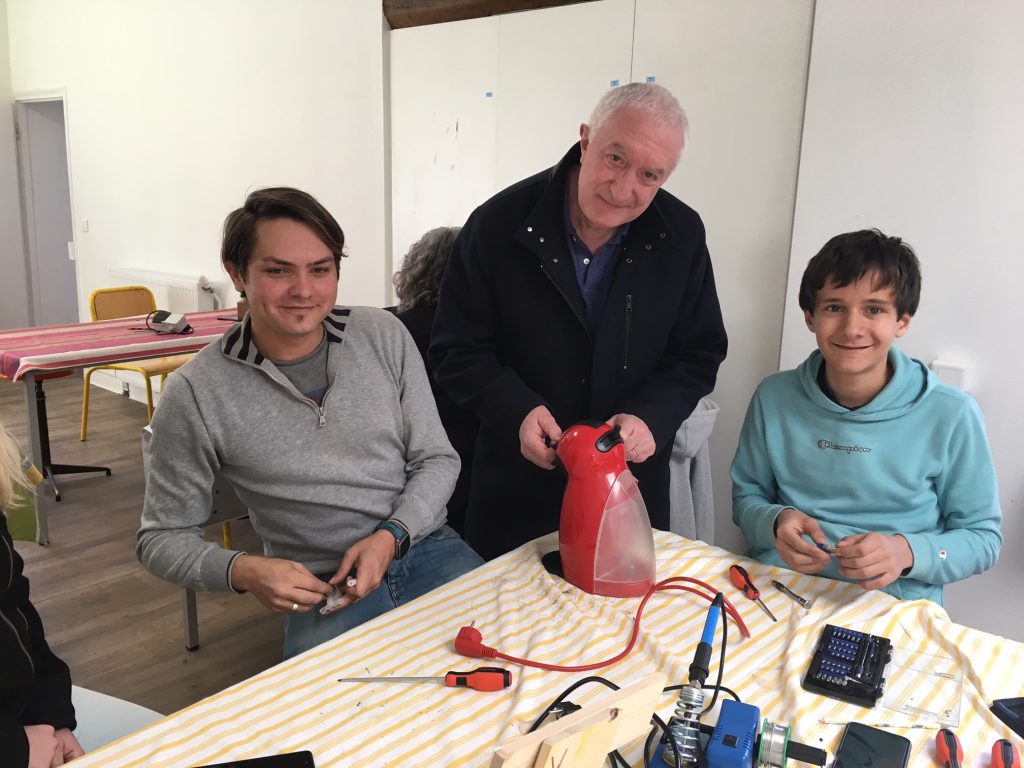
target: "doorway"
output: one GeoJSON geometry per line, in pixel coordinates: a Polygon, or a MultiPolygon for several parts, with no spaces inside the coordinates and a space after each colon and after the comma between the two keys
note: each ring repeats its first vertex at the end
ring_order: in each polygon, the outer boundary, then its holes
{"type": "Polygon", "coordinates": [[[80,322],[71,195],[64,102],[61,97],[15,100],[16,138],[18,155],[19,181],[26,249],[29,296],[29,325],[38,326],[80,322]]]}

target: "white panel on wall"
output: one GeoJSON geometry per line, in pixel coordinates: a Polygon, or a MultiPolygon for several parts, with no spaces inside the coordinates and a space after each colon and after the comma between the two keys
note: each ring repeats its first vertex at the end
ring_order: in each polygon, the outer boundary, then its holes
{"type": "Polygon", "coordinates": [[[397,30],[391,33],[392,202],[394,266],[397,270],[409,246],[428,230],[440,226],[461,226],[474,208],[496,191],[497,134],[498,16],[397,30]]]}
{"type": "Polygon", "coordinates": [[[704,220],[729,340],[729,351],[712,397],[721,408],[710,443],[716,512],[715,544],[740,551],[745,543],[731,519],[731,486],[728,473],[748,401],[760,379],[776,370],[794,201],[813,2],[766,3],[751,0],[723,3],[712,0],[638,0],[633,79],[641,82],[650,77],[676,94],[691,120],[690,137],[682,162],[665,187],[697,210],[704,220]]]}
{"type": "Polygon", "coordinates": [[[601,0],[560,7],[500,16],[497,183],[500,189],[555,164],[579,137],[579,126],[588,121],[591,110],[614,81],[629,82],[634,8],[634,0],[601,0]]]}
{"type": "Polygon", "coordinates": [[[835,233],[873,226],[906,239],[918,252],[924,279],[921,306],[906,336],[899,343],[906,353],[929,362],[939,357],[967,364],[969,389],[983,410],[1001,489],[1004,541],[1000,562],[992,572],[946,588],[946,606],[955,621],[1024,641],[1024,612],[993,600],[993,595],[1017,594],[1024,583],[1024,521],[1020,516],[1024,482],[1024,454],[1018,449],[1022,418],[1020,383],[1024,376],[1019,316],[1020,286],[1024,273],[1020,255],[1020,218],[1024,205],[1024,145],[1019,137],[1024,118],[1024,4],[996,3],[864,0],[858,3],[818,0],[780,366],[793,368],[814,346],[795,300],[805,262],[835,233]]]}
{"type": "Polygon", "coordinates": [[[379,2],[236,0],[208,3],[191,0],[156,0],[143,4],[100,0],[84,4],[50,0],[7,0],[13,93],[65,87],[75,216],[90,219],[89,233],[77,232],[80,306],[90,291],[106,283],[109,267],[123,265],[209,275],[225,299],[234,296],[219,262],[220,231],[225,214],[242,203],[247,192],[263,186],[292,185],[311,191],[335,214],[344,228],[351,257],[342,266],[341,300],[351,303],[383,304],[386,295],[383,75],[383,19],[379,2]]]}

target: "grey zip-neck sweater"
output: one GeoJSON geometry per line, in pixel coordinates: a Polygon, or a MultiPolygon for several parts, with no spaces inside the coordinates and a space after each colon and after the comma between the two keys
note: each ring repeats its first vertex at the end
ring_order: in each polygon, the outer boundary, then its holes
{"type": "Polygon", "coordinates": [[[445,506],[459,472],[459,461],[440,422],[419,352],[402,323],[385,310],[335,307],[324,321],[331,379],[321,407],[301,394],[271,361],[262,356],[253,341],[248,318],[232,327],[169,378],[153,419],[148,478],[136,555],[147,570],[176,584],[199,590],[230,589],[230,566],[238,553],[204,540],[199,526],[209,518],[214,476],[219,473],[234,486],[264,544],[264,554],[301,563],[315,573],[334,572],[348,546],[371,534],[376,524],[393,516],[411,532],[413,544],[445,522],[445,506]]]}

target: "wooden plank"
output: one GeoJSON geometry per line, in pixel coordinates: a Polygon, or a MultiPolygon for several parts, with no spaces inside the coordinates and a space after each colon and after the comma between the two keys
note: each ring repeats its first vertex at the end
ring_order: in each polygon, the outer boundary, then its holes
{"type": "Polygon", "coordinates": [[[546,724],[534,732],[515,737],[496,751],[492,759],[491,768],[569,768],[600,768],[606,760],[608,753],[646,735],[649,731],[651,716],[658,704],[666,681],[665,675],[653,673],[563,718],[546,724]]]}
{"type": "Polygon", "coordinates": [[[383,0],[382,9],[391,29],[397,29],[483,17],[506,13],[554,7],[592,1],[593,0],[383,0]]]}

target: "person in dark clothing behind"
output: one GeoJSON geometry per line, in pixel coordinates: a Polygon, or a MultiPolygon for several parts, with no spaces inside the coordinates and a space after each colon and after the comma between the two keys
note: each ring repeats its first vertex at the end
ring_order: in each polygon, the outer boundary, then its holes
{"type": "Polygon", "coordinates": [[[29,599],[29,582],[23,575],[23,560],[14,549],[6,518],[6,509],[13,503],[15,486],[28,487],[15,441],[0,422],[0,660],[0,763],[6,768],[50,768],[85,754],[72,732],[76,725],[75,714],[71,699],[71,681],[68,666],[49,650],[40,618],[29,599]]]}
{"type": "Polygon", "coordinates": [[[448,524],[460,534],[464,535],[467,504],[474,449],[479,423],[475,415],[457,405],[444,390],[439,387],[427,362],[427,353],[442,278],[454,242],[461,228],[457,227],[438,227],[427,232],[411,246],[404,258],[401,269],[394,275],[393,282],[399,303],[392,309],[410,332],[427,368],[428,377],[442,423],[453,446],[460,458],[462,466],[457,484],[447,505],[448,524]]]}
{"type": "Polygon", "coordinates": [[[466,526],[466,542],[485,558],[492,558],[558,528],[566,475],[552,470],[563,427],[594,418],[620,427],[627,459],[638,482],[654,527],[669,530],[669,462],[676,432],[700,400],[712,391],[728,344],[702,222],[696,212],[662,188],[679,163],[687,130],[686,116],[673,95],[657,84],[633,83],[608,91],[580,131],[580,139],[557,164],[500,192],[474,210],[457,238],[443,279],[429,353],[436,380],[454,400],[480,418],[466,526]]]}

